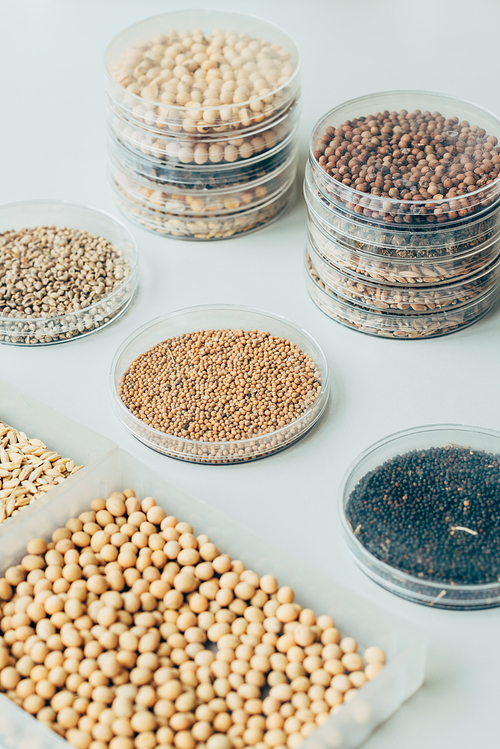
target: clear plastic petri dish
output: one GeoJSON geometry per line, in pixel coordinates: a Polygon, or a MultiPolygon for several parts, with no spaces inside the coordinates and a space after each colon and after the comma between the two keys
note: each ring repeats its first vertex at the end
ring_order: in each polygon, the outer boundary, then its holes
{"type": "Polygon", "coordinates": [[[291,153],[289,159],[278,169],[264,176],[245,184],[217,189],[169,189],[166,185],[161,186],[144,177],[133,177],[115,162],[111,169],[111,177],[118,189],[122,190],[129,198],[155,210],[159,210],[172,214],[195,216],[226,215],[250,209],[269,201],[295,178],[297,166],[297,151],[291,153]]]}
{"type": "MultiPolygon", "coordinates": [[[[89,297],[89,304],[81,300],[66,312],[57,312],[57,305],[50,304],[56,309],[33,314],[33,310],[25,316],[12,309],[6,314],[5,298],[0,289],[0,343],[31,346],[59,343],[87,335],[110,323],[125,311],[132,300],[138,284],[138,257],[136,244],[128,229],[119,221],[110,215],[94,208],[57,201],[31,201],[0,206],[0,258],[3,240],[9,232],[25,228],[48,227],[76,229],[104,238],[114,246],[111,261],[117,265],[113,270],[115,277],[112,290],[105,295],[89,297]]],[[[69,279],[62,279],[60,283],[67,283],[69,279]]],[[[3,291],[8,290],[5,284],[3,291]]],[[[86,293],[84,287],[81,293],[86,293]]]]}
{"type": "Polygon", "coordinates": [[[211,133],[218,139],[222,132],[236,131],[249,133],[261,127],[261,122],[277,120],[293,106],[300,93],[299,53],[293,41],[278,27],[257,17],[231,12],[196,9],[165,13],[139,22],[120,33],[109,45],[105,55],[106,90],[115,107],[126,119],[159,132],[184,132],[204,138],[211,133]],[[236,87],[213,88],[214,96],[207,98],[194,93],[197,75],[208,78],[197,70],[218,69],[221,64],[233,69],[236,87]],[[246,73],[245,84],[240,83],[236,73],[243,68],[246,73]],[[175,59],[180,52],[186,57],[182,66],[175,59]]]}
{"type": "Polygon", "coordinates": [[[364,451],[350,467],[344,479],[339,506],[342,535],[357,565],[374,581],[389,591],[410,601],[440,608],[468,610],[500,606],[498,515],[495,510],[500,482],[500,432],[456,424],[436,424],[409,429],[390,435],[364,451]]]}
{"type": "Polygon", "coordinates": [[[338,242],[353,249],[392,258],[422,259],[429,258],[445,258],[451,255],[461,255],[487,242],[498,235],[500,228],[500,207],[488,207],[476,212],[472,218],[460,218],[443,226],[434,224],[383,226],[359,214],[353,215],[328,201],[316,186],[312,177],[310,163],[305,171],[304,193],[309,212],[313,215],[317,223],[338,242]]]}
{"type": "Polygon", "coordinates": [[[141,152],[129,149],[125,143],[111,133],[108,149],[112,159],[134,175],[143,176],[153,181],[180,189],[221,189],[235,185],[243,185],[250,181],[260,178],[282,167],[297,148],[297,127],[289,135],[272,149],[261,154],[257,154],[245,161],[238,161],[234,163],[210,164],[199,166],[168,162],[149,155],[146,148],[141,152]]]}
{"type": "Polygon", "coordinates": [[[311,263],[306,261],[306,287],[312,300],[327,316],[343,325],[359,332],[379,337],[399,339],[423,339],[443,336],[465,328],[477,322],[493,308],[500,296],[500,291],[495,288],[477,297],[473,301],[456,308],[446,308],[437,312],[393,314],[383,310],[376,310],[346,299],[336,294],[320,279],[311,263]]]}
{"type": "Polygon", "coordinates": [[[124,119],[111,109],[108,113],[108,128],[113,137],[123,143],[129,150],[141,153],[173,166],[179,165],[190,166],[195,169],[199,167],[216,168],[225,164],[244,163],[275,149],[297,127],[301,107],[298,102],[270,127],[266,122],[261,123],[261,127],[248,135],[226,133],[217,138],[211,137],[203,138],[191,136],[187,133],[171,133],[164,135],[153,133],[146,128],[137,126],[124,119]]]}
{"type": "Polygon", "coordinates": [[[317,220],[316,215],[308,211],[308,228],[311,239],[320,255],[329,262],[359,279],[362,283],[365,280],[396,286],[400,285],[431,286],[465,278],[491,263],[500,254],[500,228],[485,242],[462,254],[431,258],[427,257],[420,258],[390,257],[353,249],[336,240],[317,220]]]}
{"type": "Polygon", "coordinates": [[[328,200],[354,215],[358,213],[373,220],[393,226],[408,224],[429,224],[444,225],[461,217],[467,217],[500,201],[499,150],[500,120],[494,114],[474,104],[439,93],[415,91],[390,91],[368,95],[351,100],[331,110],[315,126],[311,140],[309,158],[315,183],[328,200]]]}
{"type": "Polygon", "coordinates": [[[112,186],[118,206],[126,218],[143,228],[156,233],[173,238],[196,241],[221,240],[249,233],[265,227],[282,216],[292,204],[295,196],[295,175],[289,183],[282,188],[281,192],[263,204],[233,213],[192,216],[184,216],[154,209],[132,199],[114,182],[112,186]]]}
{"type": "Polygon", "coordinates": [[[495,288],[499,288],[500,274],[500,259],[498,255],[491,263],[466,278],[432,286],[412,285],[391,285],[357,277],[324,258],[315,246],[313,238],[309,235],[307,246],[308,259],[318,276],[334,293],[348,301],[352,301],[375,310],[398,314],[430,313],[446,308],[458,307],[469,302],[495,288]]]}
{"type": "Polygon", "coordinates": [[[316,341],[301,328],[281,317],[250,308],[228,305],[214,305],[182,309],[146,324],[127,339],[115,355],[110,373],[110,384],[114,411],[125,426],[134,436],[149,447],[168,456],[187,461],[208,464],[224,464],[244,462],[269,456],[288,447],[303,437],[320,419],[325,410],[329,395],[329,378],[327,362],[323,353],[316,341]],[[269,433],[259,434],[240,440],[221,442],[208,442],[172,436],[155,429],[132,414],[119,395],[119,386],[125,373],[136,358],[159,343],[177,336],[201,330],[256,330],[285,338],[310,357],[315,364],[320,390],[297,419],[269,433]]]}

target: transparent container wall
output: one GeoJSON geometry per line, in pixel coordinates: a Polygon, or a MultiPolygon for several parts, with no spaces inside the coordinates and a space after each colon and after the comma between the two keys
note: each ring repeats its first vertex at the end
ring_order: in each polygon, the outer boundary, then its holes
{"type": "Polygon", "coordinates": [[[42,226],[66,227],[86,231],[95,235],[104,237],[122,251],[130,269],[129,274],[112,293],[77,311],[45,317],[28,317],[0,316],[0,342],[32,346],[64,342],[76,337],[82,337],[106,325],[125,311],[131,301],[138,284],[138,258],[136,244],[128,229],[119,221],[110,215],[94,208],[55,201],[33,201],[0,206],[0,233],[12,230],[42,226]]]}
{"type": "Polygon", "coordinates": [[[424,258],[385,257],[381,254],[373,254],[360,249],[355,250],[339,241],[322,225],[318,224],[315,214],[308,211],[308,228],[311,239],[319,253],[328,261],[360,279],[395,285],[430,286],[464,278],[492,262],[500,253],[500,233],[497,229],[494,237],[461,255],[452,255],[448,257],[424,258]]]}
{"type": "Polygon", "coordinates": [[[132,200],[115,184],[112,185],[118,206],[125,216],[142,228],[163,235],[186,240],[199,241],[218,240],[230,238],[249,233],[265,227],[285,213],[292,203],[295,195],[294,178],[279,194],[269,201],[263,204],[235,214],[192,217],[169,213],[154,209],[132,200]]]}
{"type": "Polygon", "coordinates": [[[279,27],[255,17],[237,13],[199,9],[167,13],[146,19],[126,29],[111,42],[105,54],[106,80],[106,91],[121,115],[135,123],[144,125],[161,133],[170,130],[198,135],[204,138],[211,132],[217,140],[221,132],[238,130],[243,133],[258,129],[264,120],[271,121],[278,119],[294,104],[300,93],[299,54],[293,41],[279,27]],[[189,107],[161,103],[157,96],[148,94],[146,98],[126,90],[113,76],[118,75],[123,84],[129,85],[127,70],[121,65],[127,52],[133,47],[161,34],[167,35],[173,31],[193,31],[198,28],[205,34],[211,34],[216,29],[226,32],[247,35],[253,39],[270,41],[289,53],[289,61],[294,69],[287,81],[254,100],[239,103],[214,107],[189,107]],[[262,107],[258,107],[255,101],[262,102],[262,107]]]}
{"type": "Polygon", "coordinates": [[[259,129],[246,136],[223,133],[219,139],[208,137],[204,139],[192,137],[187,133],[171,133],[167,135],[152,133],[147,128],[135,126],[123,119],[110,108],[108,115],[108,126],[114,138],[121,141],[129,150],[143,154],[172,166],[187,166],[205,171],[236,162],[244,162],[260,157],[274,149],[284,141],[297,124],[300,112],[300,106],[297,102],[286,114],[270,125],[264,122],[259,129]]]}
{"type": "MultiPolygon", "coordinates": [[[[500,137],[500,120],[490,112],[476,105],[442,94],[417,91],[388,91],[364,96],[347,102],[333,109],[318,122],[312,135],[310,147],[310,161],[313,177],[319,190],[331,201],[351,213],[366,216],[372,220],[394,225],[435,223],[442,226],[461,217],[470,216],[486,207],[496,204],[500,199],[500,177],[496,176],[492,182],[450,198],[406,200],[374,195],[370,193],[357,190],[337,180],[323,169],[315,156],[322,149],[321,140],[329,128],[339,128],[346,122],[362,118],[366,121],[381,112],[399,112],[403,110],[412,113],[416,110],[438,113],[447,118],[458,117],[453,129],[442,133],[441,146],[454,147],[460,140],[462,121],[477,126],[477,130],[467,136],[467,148],[483,142],[483,137],[492,136],[498,140],[491,148],[496,148],[500,137]],[[480,135],[481,128],[487,135],[480,135]]],[[[448,176],[447,166],[443,175],[448,176]]],[[[493,174],[497,165],[493,164],[493,174]]]]}
{"type": "Polygon", "coordinates": [[[487,208],[475,214],[474,219],[460,219],[445,226],[405,225],[392,228],[388,225],[382,226],[359,215],[354,216],[329,203],[318,190],[312,179],[310,165],[307,164],[304,185],[304,195],[310,213],[318,225],[340,243],[355,250],[396,259],[439,259],[455,255],[460,257],[497,236],[500,228],[500,208],[487,208]]]}
{"type": "Polygon", "coordinates": [[[386,282],[376,282],[354,276],[322,256],[314,244],[313,240],[309,236],[308,247],[309,258],[319,278],[337,295],[370,308],[383,310],[397,314],[434,312],[444,308],[459,307],[497,287],[500,277],[500,259],[496,259],[486,267],[482,267],[476,273],[458,281],[450,279],[448,283],[430,286],[422,285],[392,285],[386,282]]]}
{"type": "MultiPolygon", "coordinates": [[[[41,508],[42,512],[48,512],[44,509],[53,496],[58,496],[68,481],[71,485],[81,472],[84,476],[95,463],[110,453],[116,444],[90,429],[76,423],[6,383],[0,380],[0,420],[31,438],[41,439],[51,450],[57,451],[61,456],[74,460],[75,464],[85,466],[81,470],[48,492],[46,496],[39,499],[0,525],[0,537],[15,528],[37,508],[41,508]]],[[[4,553],[3,540],[0,540],[0,559],[4,553]]]]}
{"type": "Polygon", "coordinates": [[[252,309],[226,305],[220,306],[187,308],[146,325],[131,336],[118,351],[113,362],[110,380],[113,405],[118,417],[133,435],[149,447],[176,459],[217,465],[242,462],[262,458],[289,447],[311,429],[324,413],[330,390],[327,362],[318,344],[305,331],[282,318],[252,309]],[[309,355],[316,365],[321,379],[321,388],[316,398],[297,419],[275,431],[234,441],[206,442],[175,437],[154,429],[133,415],[120,398],[118,391],[122,377],[136,358],[160,342],[179,335],[200,330],[221,330],[226,329],[258,330],[282,337],[296,344],[300,350],[309,355]]]}
{"type": "Polygon", "coordinates": [[[243,186],[248,182],[263,178],[282,168],[297,148],[297,126],[287,137],[272,149],[247,160],[201,166],[169,163],[150,155],[148,149],[130,150],[126,143],[110,131],[109,150],[111,160],[134,177],[144,177],[158,184],[181,190],[192,189],[200,190],[225,189],[235,186],[243,186]]]}
{"type": "Polygon", "coordinates": [[[229,187],[221,190],[213,189],[198,190],[194,189],[178,190],[156,185],[153,181],[143,178],[131,177],[129,173],[114,165],[111,170],[111,177],[117,188],[122,190],[130,199],[152,209],[168,213],[192,216],[229,215],[233,213],[251,209],[268,201],[288,187],[295,177],[297,165],[295,152],[289,161],[281,168],[260,179],[235,187],[229,187]]]}
{"type": "Polygon", "coordinates": [[[488,313],[495,305],[500,296],[500,290],[496,288],[460,307],[425,313],[416,312],[399,314],[389,313],[382,309],[375,310],[338,296],[320,279],[311,263],[306,262],[306,287],[313,302],[330,318],[356,331],[379,337],[401,339],[414,339],[431,338],[449,334],[467,327],[478,321],[488,313]]]}
{"type": "MultiPolygon", "coordinates": [[[[206,533],[222,552],[242,560],[246,566],[259,574],[272,573],[283,584],[293,586],[298,602],[318,612],[331,615],[339,628],[358,640],[361,650],[374,643],[387,650],[387,666],[349,702],[301,745],[307,749],[355,749],[413,693],[423,682],[426,645],[425,638],[411,625],[337,585],[328,577],[305,567],[298,558],[289,559],[277,548],[265,544],[225,516],[217,514],[203,502],[184,494],[127,453],[116,449],[112,455],[85,475],[77,475],[71,486],[52,501],[48,512],[35,512],[14,532],[3,537],[0,572],[20,558],[30,538],[41,536],[48,539],[53,530],[88,508],[93,498],[126,488],[133,488],[138,497],[151,496],[169,513],[192,524],[196,533],[206,533]]],[[[69,747],[68,743],[0,694],[0,740],[7,749],[48,749],[69,747]]]]}
{"type": "Polygon", "coordinates": [[[346,508],[350,495],[363,476],[388,460],[414,450],[427,449],[432,447],[461,446],[476,451],[485,451],[496,455],[500,454],[500,433],[467,426],[442,424],[419,427],[392,435],[374,445],[364,452],[349,470],[344,482],[339,509],[343,536],[358,566],[373,580],[391,592],[414,602],[430,605],[441,608],[470,610],[500,605],[500,582],[482,585],[450,585],[414,577],[386,564],[368,552],[364,546],[359,542],[349,526],[346,517],[346,508]]]}

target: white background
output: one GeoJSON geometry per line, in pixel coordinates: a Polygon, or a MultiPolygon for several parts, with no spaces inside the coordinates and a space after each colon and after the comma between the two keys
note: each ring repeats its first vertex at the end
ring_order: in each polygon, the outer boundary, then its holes
{"type": "MultiPolygon", "coordinates": [[[[215,243],[186,243],[161,238],[130,226],[141,251],[140,291],[130,310],[113,325],[81,341],[34,349],[0,346],[0,377],[72,418],[108,436],[174,482],[277,545],[297,555],[367,598],[366,617],[371,599],[420,626],[430,637],[427,679],[422,689],[366,742],[367,749],[498,747],[498,705],[500,662],[499,611],[464,613],[439,611],[410,604],[378,588],[355,567],[340,539],[336,511],[342,475],[360,451],[391,432],[424,423],[455,422],[500,429],[500,307],[475,326],[447,337],[425,341],[378,340],[339,326],[316,309],[306,293],[303,275],[303,255],[306,232],[304,205],[300,188],[293,210],[267,230],[242,238],[215,243]],[[246,466],[205,467],[177,462],[149,451],[128,434],[111,412],[108,379],[112,356],[123,339],[146,321],[178,308],[205,303],[239,303],[282,314],[309,331],[324,349],[331,369],[334,396],[322,423],[297,445],[281,454],[246,466]]],[[[102,61],[105,46],[121,29],[149,15],[197,5],[253,13],[281,25],[295,40],[302,54],[303,101],[300,178],[306,161],[309,135],[317,119],[342,101],[374,91],[405,88],[440,91],[473,101],[500,114],[499,59],[500,1],[422,0],[281,0],[172,2],[145,0],[0,0],[0,203],[46,198],[89,204],[118,215],[108,183],[102,61]]]]}

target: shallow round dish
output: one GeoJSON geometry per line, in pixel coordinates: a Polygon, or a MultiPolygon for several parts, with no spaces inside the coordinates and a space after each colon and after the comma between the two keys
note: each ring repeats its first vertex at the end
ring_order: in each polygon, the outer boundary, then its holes
{"type": "Polygon", "coordinates": [[[318,189],[312,178],[310,164],[305,167],[304,193],[309,212],[313,215],[317,223],[339,243],[353,249],[390,258],[399,258],[423,260],[427,258],[445,258],[451,255],[461,255],[498,236],[500,229],[500,207],[487,207],[481,211],[476,212],[472,218],[460,218],[443,226],[434,224],[383,226],[359,214],[353,215],[330,203],[318,189]]]}
{"type": "MultiPolygon", "coordinates": [[[[500,200],[500,179],[497,162],[490,161],[499,157],[500,120],[490,112],[476,105],[442,94],[417,91],[389,91],[361,97],[349,101],[328,112],[315,126],[311,140],[309,158],[315,183],[327,198],[353,214],[359,212],[373,220],[394,224],[436,223],[442,225],[461,216],[468,216],[500,200]],[[441,115],[446,118],[439,133],[439,148],[447,149],[451,155],[449,164],[439,176],[443,179],[462,179],[451,187],[458,190],[454,197],[447,197],[448,188],[441,185],[442,197],[439,191],[434,198],[422,185],[430,186],[423,172],[418,182],[411,181],[404,171],[396,179],[401,185],[401,191],[418,187],[427,193],[424,199],[397,199],[358,190],[336,179],[325,171],[317,159],[329,157],[321,155],[332,141],[336,129],[353,120],[376,121],[378,114],[399,113],[403,111],[413,113],[432,112],[434,117],[441,115]],[[488,168],[493,177],[492,183],[460,187],[466,178],[465,171],[482,167],[482,163],[470,162],[461,164],[458,172],[453,171],[454,158],[468,149],[487,142],[488,136],[495,140],[488,142],[488,168]],[[330,137],[325,135],[330,127],[330,137]]],[[[386,173],[382,164],[384,149],[382,132],[377,133],[381,137],[368,138],[360,131],[360,144],[370,155],[380,159],[379,173],[386,173]]],[[[426,138],[419,145],[421,151],[414,155],[416,167],[426,163],[425,149],[430,141],[426,138]]],[[[486,180],[483,170],[477,178],[486,180]]],[[[365,190],[373,189],[365,182],[365,190]]],[[[437,132],[436,124],[430,134],[437,132]]],[[[351,132],[350,140],[357,137],[351,132]]]]}
{"type": "Polygon", "coordinates": [[[209,132],[219,138],[221,132],[231,131],[250,132],[265,120],[270,122],[281,117],[298,98],[300,89],[299,54],[296,45],[281,29],[266,21],[252,16],[231,12],[194,9],[166,13],[146,19],[124,30],[109,45],[105,55],[106,87],[108,95],[123,116],[138,124],[146,124],[149,129],[159,131],[185,132],[205,138],[209,132]],[[211,34],[216,30],[236,35],[235,42],[242,41],[245,49],[245,64],[259,64],[248,43],[253,39],[266,40],[284,50],[280,59],[288,61],[290,70],[286,74],[285,81],[278,80],[276,85],[268,84],[262,94],[234,104],[211,106],[182,106],[161,100],[161,88],[148,86],[146,91],[134,85],[134,74],[130,75],[140,57],[133,52],[133,47],[152,50],[150,69],[161,60],[153,46],[164,43],[164,37],[176,32],[194,33],[199,29],[205,34],[211,34]]]}
{"type": "Polygon", "coordinates": [[[196,169],[205,167],[204,172],[228,164],[245,163],[274,150],[294,129],[298,122],[300,107],[297,103],[270,127],[267,123],[262,123],[259,129],[246,136],[226,134],[218,139],[210,138],[205,139],[190,137],[188,133],[162,135],[154,133],[143,127],[139,127],[123,119],[111,110],[108,115],[108,127],[113,138],[120,141],[129,150],[143,154],[171,166],[184,166],[196,169]]]}
{"type": "Polygon", "coordinates": [[[346,299],[334,293],[319,277],[306,256],[306,287],[311,298],[318,308],[332,319],[356,331],[379,337],[401,339],[420,339],[437,337],[449,334],[467,327],[478,321],[490,311],[500,297],[500,291],[495,288],[477,297],[471,302],[457,308],[445,309],[434,312],[397,314],[371,308],[346,299]]]}
{"type": "Polygon", "coordinates": [[[195,241],[220,240],[247,234],[267,226],[286,212],[293,202],[295,194],[295,176],[283,187],[280,193],[261,205],[231,214],[222,214],[191,216],[184,216],[154,209],[134,200],[113,182],[112,185],[118,205],[124,216],[144,229],[175,238],[195,241]]]}
{"type": "Polygon", "coordinates": [[[194,217],[216,215],[228,215],[255,207],[269,201],[295,178],[297,163],[297,155],[295,151],[283,166],[271,173],[256,180],[250,181],[245,184],[219,189],[187,190],[171,189],[166,186],[159,186],[154,182],[143,177],[131,177],[129,172],[122,170],[116,163],[111,168],[111,178],[119,188],[133,200],[153,209],[168,213],[194,217]]]}
{"type": "Polygon", "coordinates": [[[362,282],[366,280],[378,282],[383,284],[426,287],[464,279],[492,262],[500,254],[500,229],[485,242],[461,254],[432,258],[426,257],[422,258],[388,257],[350,248],[339,242],[319,223],[312,212],[308,212],[308,228],[311,239],[320,255],[327,261],[354,276],[362,282]]]}
{"type": "Polygon", "coordinates": [[[500,279],[500,260],[498,256],[489,264],[480,268],[473,274],[459,280],[450,280],[449,283],[429,286],[415,285],[391,285],[357,277],[339,267],[323,257],[316,247],[311,236],[309,235],[307,247],[308,256],[319,278],[336,294],[346,299],[373,309],[395,314],[408,314],[432,312],[446,308],[459,307],[497,287],[500,279]]]}
{"type": "Polygon", "coordinates": [[[253,156],[245,161],[237,161],[233,163],[209,164],[199,166],[168,162],[150,155],[147,148],[140,152],[129,147],[111,132],[111,138],[109,142],[109,150],[112,160],[120,164],[123,169],[131,172],[132,176],[143,176],[148,179],[178,189],[221,189],[232,186],[243,185],[252,180],[261,178],[282,167],[297,148],[297,127],[295,127],[286,138],[270,150],[253,156]]]}
{"type": "Polygon", "coordinates": [[[40,226],[51,226],[84,230],[92,234],[104,237],[121,250],[128,264],[129,272],[122,282],[112,293],[77,311],[46,317],[26,317],[0,316],[0,342],[13,344],[30,346],[59,343],[87,335],[113,321],[126,310],[134,295],[138,282],[138,258],[136,244],[128,229],[119,221],[108,214],[94,208],[57,201],[31,201],[0,206],[0,234],[7,231],[40,226]]]}
{"type": "Polygon", "coordinates": [[[313,427],[323,414],[329,397],[329,379],[327,362],[322,351],[314,339],[302,329],[279,316],[249,308],[229,305],[194,307],[180,310],[146,324],[127,339],[115,355],[111,370],[110,379],[113,406],[116,414],[129,431],[138,439],[149,447],[168,456],[191,462],[210,464],[223,464],[245,462],[265,457],[288,447],[300,439],[313,427]],[[125,371],[138,356],[165,339],[199,330],[215,330],[220,329],[259,330],[287,338],[313,359],[321,376],[321,390],[315,400],[299,418],[274,432],[231,442],[203,442],[171,436],[148,426],[129,411],[118,394],[118,388],[125,371]]]}
{"type": "MultiPolygon", "coordinates": [[[[440,530],[443,522],[450,527],[443,542],[446,555],[440,568],[432,571],[432,575],[425,570],[426,561],[414,549],[414,543],[404,541],[412,532],[411,516],[406,512],[404,529],[400,537],[393,537],[387,546],[387,534],[380,533],[380,525],[363,512],[360,503],[376,469],[387,461],[414,451],[426,451],[432,448],[448,448],[451,458],[456,460],[457,453],[465,449],[474,461],[484,453],[492,458],[486,462],[496,473],[496,482],[500,481],[500,433],[482,428],[451,424],[438,424],[409,429],[386,437],[363,452],[350,467],[344,479],[339,507],[342,535],[358,566],[374,581],[391,592],[413,602],[441,608],[468,610],[500,606],[500,570],[498,537],[496,555],[492,552],[485,557],[483,536],[487,531],[477,522],[477,515],[468,518],[466,501],[484,504],[485,519],[492,513],[491,500],[474,495],[474,481],[470,488],[462,484],[452,465],[448,479],[450,490],[443,504],[444,517],[438,513],[438,518],[426,507],[423,521],[429,514],[429,523],[440,530]],[[467,579],[471,573],[466,563],[482,565],[485,558],[490,561],[478,575],[477,584],[464,584],[450,580],[467,579]],[[412,571],[420,570],[422,574],[409,574],[394,565],[411,567],[412,571]],[[404,544],[405,561],[400,564],[399,551],[404,544]],[[366,528],[367,524],[373,528],[371,535],[366,528]],[[451,567],[447,570],[448,551],[451,567]]],[[[427,453],[422,457],[421,470],[425,476],[426,457],[427,453]]],[[[414,475],[417,493],[421,483],[418,475],[414,475]]],[[[397,501],[398,493],[395,488],[393,502],[397,501]]],[[[412,502],[412,496],[403,501],[412,502]]],[[[425,481],[421,489],[425,493],[425,481]]]]}

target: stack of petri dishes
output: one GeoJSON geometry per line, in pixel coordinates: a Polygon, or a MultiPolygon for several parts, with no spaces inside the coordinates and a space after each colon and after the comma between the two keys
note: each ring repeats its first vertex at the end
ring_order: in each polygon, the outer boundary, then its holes
{"type": "Polygon", "coordinates": [[[275,220],[293,201],[297,158],[297,130],[300,107],[299,55],[296,46],[286,34],[270,23],[238,13],[196,10],[188,10],[155,16],[128,28],[112,41],[105,56],[111,182],[120,209],[130,219],[142,227],[167,236],[195,240],[217,240],[253,231],[275,220]]]}
{"type": "Polygon", "coordinates": [[[306,253],[306,284],[313,301],[330,317],[360,332],[390,338],[424,338],[447,334],[476,322],[491,309],[500,295],[500,119],[479,107],[444,95],[422,92],[387,92],[359,98],[337,107],[319,121],[313,132],[304,189],[308,212],[308,237],[306,253]]]}

